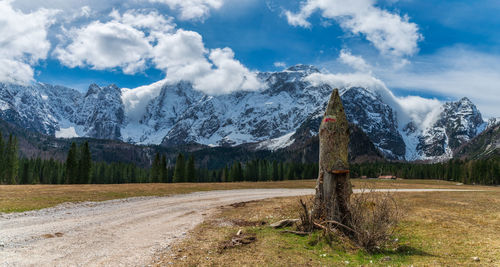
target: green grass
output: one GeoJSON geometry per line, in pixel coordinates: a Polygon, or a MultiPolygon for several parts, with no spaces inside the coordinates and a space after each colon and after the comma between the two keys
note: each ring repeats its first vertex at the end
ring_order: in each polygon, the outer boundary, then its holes
{"type": "Polygon", "coordinates": [[[349,242],[339,237],[333,237],[330,243],[319,237],[323,233],[319,232],[304,237],[281,232],[259,224],[261,222],[268,224],[286,218],[297,218],[300,210],[297,198],[281,198],[250,202],[242,205],[221,208],[219,213],[193,230],[184,241],[177,244],[169,251],[160,255],[160,261],[153,263],[162,266],[169,262],[182,266],[346,266],[500,266],[500,240],[497,235],[500,231],[500,188],[492,187],[480,187],[488,192],[441,192],[395,193],[394,197],[405,214],[394,234],[398,241],[375,253],[369,253],[356,247],[349,242]],[[257,241],[248,245],[227,249],[219,252],[217,248],[220,244],[229,240],[240,228],[245,233],[256,233],[257,241]],[[239,226],[236,222],[256,222],[256,226],[239,226]],[[480,262],[473,261],[472,257],[480,257],[480,262]]]}

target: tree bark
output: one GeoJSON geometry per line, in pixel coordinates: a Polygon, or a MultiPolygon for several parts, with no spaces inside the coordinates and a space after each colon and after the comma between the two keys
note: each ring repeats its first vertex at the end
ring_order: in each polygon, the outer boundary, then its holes
{"type": "Polygon", "coordinates": [[[350,226],[350,220],[349,202],[352,192],[351,185],[349,179],[348,150],[349,138],[349,129],[347,120],[338,90],[339,89],[335,89],[332,94],[319,130],[320,147],[319,164],[319,174],[316,187],[316,193],[313,210],[313,217],[317,220],[326,221],[336,221],[345,225],[350,226]]]}

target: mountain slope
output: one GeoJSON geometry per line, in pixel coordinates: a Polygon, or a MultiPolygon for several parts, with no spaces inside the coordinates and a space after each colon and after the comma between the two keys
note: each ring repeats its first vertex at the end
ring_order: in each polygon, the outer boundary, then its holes
{"type": "Polygon", "coordinates": [[[480,159],[494,157],[500,157],[500,123],[496,123],[474,138],[467,143],[463,144],[454,151],[454,156],[459,158],[476,159],[480,159]]]}
{"type": "MultiPolygon", "coordinates": [[[[253,149],[275,151],[292,145],[296,142],[303,143],[317,135],[317,130],[334,83],[312,83],[308,78],[321,73],[317,68],[307,65],[298,65],[283,71],[258,73],[258,77],[265,86],[261,90],[235,92],[230,94],[209,96],[197,90],[188,82],[156,84],[155,90],[148,91],[121,89],[114,85],[103,87],[91,84],[85,94],[69,88],[39,83],[27,86],[0,83],[0,118],[25,129],[56,137],[84,137],[124,141],[135,144],[160,144],[168,148],[188,145],[192,146],[231,147],[247,144],[260,143],[253,149]],[[129,99],[130,92],[139,92],[139,99],[129,99]],[[303,131],[298,134],[304,127],[308,129],[307,133],[303,131]],[[134,104],[142,108],[130,108],[134,104]],[[136,104],[144,99],[144,103],[136,104]]],[[[399,124],[400,108],[380,95],[374,88],[338,84],[348,120],[359,127],[385,158],[395,160],[443,160],[452,156],[452,151],[482,132],[486,125],[474,104],[465,98],[456,102],[445,103],[437,120],[427,128],[421,130],[411,121],[405,122],[402,130],[399,124]]]]}
{"type": "Polygon", "coordinates": [[[481,115],[474,104],[467,98],[463,98],[458,101],[445,103],[442,111],[437,121],[430,128],[425,130],[419,138],[419,142],[416,149],[420,152],[421,158],[426,159],[430,159],[438,157],[451,158],[453,150],[466,143],[483,131],[487,124],[483,120],[481,115]]]}

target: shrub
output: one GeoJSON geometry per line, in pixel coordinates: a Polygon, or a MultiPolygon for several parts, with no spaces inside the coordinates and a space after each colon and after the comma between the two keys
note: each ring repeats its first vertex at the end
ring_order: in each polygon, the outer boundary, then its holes
{"type": "Polygon", "coordinates": [[[353,231],[351,239],[355,243],[360,247],[370,251],[377,250],[387,244],[393,234],[396,227],[400,219],[401,214],[396,201],[390,192],[377,192],[372,189],[366,190],[352,196],[350,204],[351,219],[349,224],[353,231]]]}

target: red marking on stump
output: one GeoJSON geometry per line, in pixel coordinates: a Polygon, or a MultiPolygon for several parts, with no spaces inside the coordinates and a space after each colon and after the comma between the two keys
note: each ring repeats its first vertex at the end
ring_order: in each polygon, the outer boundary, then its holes
{"type": "Polygon", "coordinates": [[[336,122],[336,119],[332,118],[326,118],[325,117],[324,122],[336,122]]]}

